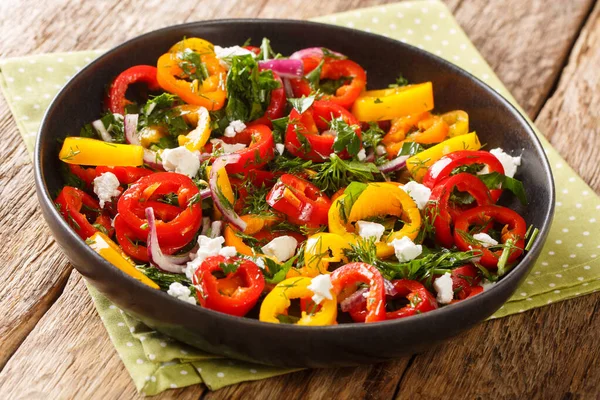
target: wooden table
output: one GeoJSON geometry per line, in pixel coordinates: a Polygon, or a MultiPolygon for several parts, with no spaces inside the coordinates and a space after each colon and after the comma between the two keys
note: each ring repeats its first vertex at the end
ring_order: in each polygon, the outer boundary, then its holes
{"type": "MultiPolygon", "coordinates": [[[[267,380],[237,385],[210,393],[201,385],[162,394],[159,398],[338,398],[441,398],[598,398],[600,394],[600,297],[598,293],[486,323],[434,350],[378,365],[326,370],[309,370],[267,380]]],[[[0,398],[100,398],[107,399],[139,397],[95,310],[78,273],[72,269],[52,238],[40,214],[34,191],[32,168],[4,98],[0,99],[0,240],[1,280],[0,293],[0,398]]],[[[547,1],[539,0],[445,0],[472,41],[550,141],[597,193],[600,189],[600,4],[592,0],[547,1]]],[[[0,57],[111,47],[149,30],[187,21],[228,17],[307,18],[386,2],[381,0],[241,0],[201,1],[127,0],[65,1],[2,0],[0,6],[0,57]]]]}

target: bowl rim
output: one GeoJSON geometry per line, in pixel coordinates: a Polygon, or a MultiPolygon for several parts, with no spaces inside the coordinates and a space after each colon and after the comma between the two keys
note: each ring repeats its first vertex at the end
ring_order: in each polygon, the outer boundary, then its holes
{"type": "Polygon", "coordinates": [[[412,45],[378,34],[326,23],[291,19],[228,18],[192,22],[168,26],[136,36],[105,52],[76,73],[55,96],[42,119],[36,140],[34,154],[34,172],[35,184],[39,202],[50,211],[50,218],[55,222],[62,234],[66,235],[80,253],[92,263],[99,265],[117,279],[124,279],[149,296],[153,296],[173,307],[185,307],[188,312],[203,314],[218,321],[236,323],[250,327],[266,329],[279,330],[283,333],[290,331],[316,332],[315,334],[343,333],[361,330],[371,330],[384,327],[400,329],[416,320],[432,323],[443,316],[460,315],[466,310],[487,299],[522,278],[524,271],[540,253],[550,229],[555,209],[555,185],[548,158],[532,125],[518,109],[489,85],[465,70],[438,56],[412,45]],[[230,23],[300,25],[304,27],[326,28],[344,33],[364,35],[387,45],[406,47],[413,51],[442,65],[453,73],[463,75],[483,88],[492,97],[504,105],[523,126],[536,151],[541,155],[544,173],[542,178],[549,183],[548,207],[538,236],[532,247],[519,262],[491,288],[476,296],[454,304],[410,317],[367,324],[352,323],[323,326],[302,326],[290,324],[275,324],[261,321],[257,319],[233,316],[187,303],[175,298],[160,290],[153,289],[115,267],[90,248],[72,229],[57,211],[42,174],[42,153],[41,148],[43,133],[54,109],[59,106],[61,99],[70,85],[89,69],[99,64],[113,53],[144,39],[162,34],[167,31],[218,25],[226,25],[230,23]]]}

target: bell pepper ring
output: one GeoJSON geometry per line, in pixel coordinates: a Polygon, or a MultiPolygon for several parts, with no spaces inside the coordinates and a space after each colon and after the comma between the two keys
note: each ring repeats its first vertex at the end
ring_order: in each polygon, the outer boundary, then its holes
{"type": "Polygon", "coordinates": [[[491,199],[489,190],[481,180],[475,176],[464,172],[449,177],[437,184],[432,191],[429,201],[426,206],[425,211],[426,216],[435,228],[435,238],[437,243],[447,248],[451,248],[454,243],[452,231],[453,215],[450,209],[450,197],[455,189],[459,191],[468,193],[474,198],[477,205],[482,206],[491,204],[491,199]]]}
{"type": "MultiPolygon", "coordinates": [[[[345,59],[341,60],[326,57],[320,75],[320,80],[326,79],[335,80],[346,79],[342,85],[332,94],[324,94],[321,99],[327,101],[337,104],[346,109],[350,109],[355,101],[366,87],[366,72],[361,66],[353,61],[345,59]]],[[[310,85],[306,79],[290,79],[291,87],[295,97],[309,96],[312,92],[310,85]]],[[[305,68],[305,73],[315,68],[314,61],[308,63],[303,61],[305,68]]]]}
{"type": "Polygon", "coordinates": [[[410,196],[395,184],[385,183],[370,183],[354,202],[349,212],[347,221],[342,221],[342,207],[345,207],[344,203],[346,195],[341,196],[333,202],[328,214],[328,220],[329,232],[344,236],[350,240],[357,241],[360,237],[354,233],[354,223],[360,220],[364,220],[376,216],[393,216],[402,220],[404,224],[400,230],[392,232],[384,238],[382,242],[376,243],[378,257],[385,258],[394,254],[394,248],[388,244],[395,239],[399,239],[405,236],[413,240],[417,237],[421,224],[421,216],[418,208],[410,196]]]}
{"type": "Polygon", "coordinates": [[[469,129],[469,118],[468,114],[464,111],[460,110],[454,110],[441,115],[441,118],[449,125],[448,137],[451,138],[462,135],[467,134],[469,129]]]}
{"type": "Polygon", "coordinates": [[[391,120],[397,118],[409,115],[419,114],[434,109],[433,89],[431,81],[419,84],[409,85],[395,88],[367,91],[357,98],[352,107],[352,114],[360,121],[368,122],[373,121],[391,120]]]}
{"type": "MultiPolygon", "coordinates": [[[[486,151],[480,151],[464,150],[455,152],[445,155],[445,159],[452,160],[442,169],[435,172],[433,168],[429,168],[423,178],[422,184],[432,189],[440,182],[451,175],[452,171],[459,167],[477,164],[482,164],[488,167],[489,172],[497,172],[504,175],[504,168],[498,159],[492,154],[486,151]]],[[[502,189],[494,189],[490,191],[492,202],[496,204],[502,192],[502,189]]]]}
{"type": "MultiPolygon", "coordinates": [[[[247,224],[243,233],[246,235],[253,236],[264,230],[266,230],[281,220],[280,218],[270,215],[251,215],[246,215],[239,217],[247,224]]],[[[231,246],[235,247],[238,253],[249,256],[257,255],[255,251],[243,241],[239,230],[227,223],[223,234],[226,246],[231,246]]]]}
{"type": "Polygon", "coordinates": [[[84,241],[99,230],[93,224],[88,221],[88,215],[90,219],[95,218],[95,224],[101,225],[107,232],[111,232],[110,217],[103,218],[103,213],[97,200],[81,190],[70,186],[65,186],[61,191],[55,200],[58,210],[66,221],[84,241]]]}
{"type": "Polygon", "coordinates": [[[309,227],[317,227],[327,224],[328,218],[328,212],[331,205],[330,199],[315,185],[305,180],[290,174],[283,174],[267,195],[266,202],[276,210],[286,215],[289,221],[298,225],[305,225],[309,227]]]}
{"type": "Polygon", "coordinates": [[[455,301],[463,300],[469,297],[480,289],[479,283],[481,282],[481,276],[478,269],[474,266],[469,264],[453,269],[451,273],[451,277],[453,284],[452,288],[454,293],[455,301]]]}
{"type": "Polygon", "coordinates": [[[385,291],[384,280],[380,272],[373,266],[365,263],[355,262],[343,266],[335,270],[331,275],[331,280],[333,287],[333,291],[337,297],[347,288],[355,288],[358,284],[363,283],[369,285],[369,290],[366,299],[366,312],[365,321],[366,323],[382,321],[386,319],[385,298],[385,291]]]}
{"type": "Polygon", "coordinates": [[[157,81],[165,91],[178,95],[186,103],[204,107],[210,111],[219,110],[225,105],[226,93],[224,86],[226,71],[221,65],[214,52],[214,46],[205,40],[197,38],[186,38],[172,47],[168,53],[162,55],[157,61],[157,81]],[[184,59],[190,52],[198,54],[201,61],[201,67],[205,69],[203,73],[207,75],[202,81],[189,74],[196,74],[197,66],[190,66],[184,59]]]}
{"type": "MultiPolygon", "coordinates": [[[[314,293],[307,287],[311,284],[311,278],[305,277],[292,277],[284,280],[275,286],[271,292],[266,296],[261,305],[259,316],[259,321],[274,323],[281,323],[277,317],[281,315],[286,315],[291,304],[291,299],[303,299],[311,297],[314,293]]],[[[312,314],[306,311],[302,311],[299,319],[295,324],[306,326],[317,326],[332,325],[336,323],[337,313],[337,300],[335,294],[332,294],[332,299],[324,299],[319,308],[312,314]]]]}
{"type": "Polygon", "coordinates": [[[149,233],[144,211],[148,207],[153,207],[160,220],[156,220],[157,237],[161,246],[170,247],[183,247],[192,240],[200,227],[202,222],[202,211],[199,190],[191,179],[184,175],[170,172],[159,172],[141,178],[127,189],[120,198],[117,207],[120,216],[137,238],[145,238],[149,233]],[[158,203],[162,196],[173,194],[177,194],[178,206],[168,205],[168,215],[161,215],[158,203]]]}
{"type": "Polygon", "coordinates": [[[246,173],[250,170],[262,168],[275,156],[274,152],[275,144],[272,131],[267,125],[259,124],[254,124],[247,127],[242,131],[238,133],[232,138],[223,137],[223,141],[229,144],[242,143],[246,145],[246,148],[236,151],[232,154],[238,154],[240,157],[238,161],[226,165],[226,171],[230,174],[246,173]]]}
{"type": "Polygon", "coordinates": [[[219,255],[206,258],[193,275],[193,283],[196,288],[197,298],[201,306],[213,310],[235,316],[243,316],[249,312],[257,302],[265,286],[264,276],[257,265],[252,261],[238,257],[226,257],[219,255]],[[218,279],[213,273],[223,272],[224,263],[230,265],[236,271],[227,273],[225,277],[218,279]]]}
{"type": "Polygon", "coordinates": [[[211,133],[211,121],[209,113],[205,107],[197,106],[184,105],[177,108],[186,121],[186,122],[195,124],[195,128],[186,135],[178,135],[178,144],[185,147],[192,152],[201,150],[208,141],[211,133]]]}
{"type": "Polygon", "coordinates": [[[344,251],[351,249],[350,244],[347,239],[342,236],[335,234],[322,232],[310,236],[306,242],[303,255],[305,265],[297,269],[291,269],[287,276],[289,277],[298,276],[314,277],[321,274],[329,273],[328,268],[330,263],[349,262],[344,251]]]}
{"type": "MultiPolygon", "coordinates": [[[[424,285],[417,281],[402,279],[391,281],[395,294],[392,298],[406,298],[410,303],[396,310],[386,312],[386,320],[398,319],[424,313],[438,308],[436,299],[431,292],[426,289],[424,285]]],[[[366,301],[364,300],[355,305],[349,312],[350,315],[355,322],[364,322],[366,315],[366,301]]]]}
{"type": "MultiPolygon", "coordinates": [[[[345,123],[354,128],[357,136],[362,140],[362,135],[359,122],[354,116],[341,106],[330,101],[324,101],[316,100],[308,110],[301,114],[295,109],[291,111],[285,137],[285,147],[292,154],[301,158],[319,162],[328,159],[330,154],[334,152],[333,147],[336,140],[337,133],[329,131],[329,125],[332,120],[341,118],[345,123]],[[305,140],[309,145],[301,143],[305,140]],[[299,136],[302,136],[302,142],[299,136]]],[[[346,150],[339,153],[339,157],[343,159],[347,159],[351,157],[346,150]]]]}
{"type": "Polygon", "coordinates": [[[126,257],[121,248],[102,232],[96,232],[85,242],[102,257],[124,273],[138,280],[144,284],[155,289],[160,289],[159,286],[140,271],[135,268],[135,264],[127,257],[126,257]]]}
{"type": "Polygon", "coordinates": [[[527,225],[524,219],[516,212],[508,208],[496,205],[484,205],[467,210],[459,215],[455,222],[454,239],[457,247],[462,251],[466,251],[472,248],[477,249],[483,252],[480,262],[485,268],[494,269],[498,267],[498,261],[504,251],[510,251],[506,262],[511,263],[517,260],[519,256],[523,253],[527,225]],[[492,251],[476,241],[468,240],[467,237],[471,227],[475,225],[484,226],[488,226],[493,222],[504,225],[501,232],[501,243],[505,245],[509,239],[512,243],[512,247],[492,251]]]}
{"type": "Polygon", "coordinates": [[[59,159],[68,164],[72,164],[94,166],[130,166],[134,167],[143,165],[143,146],[124,144],[117,144],[89,138],[81,137],[66,137],[59,153],[59,159]]]}
{"type": "Polygon", "coordinates": [[[116,176],[119,181],[120,185],[127,185],[131,184],[135,182],[144,176],[150,175],[154,172],[146,168],[132,167],[118,167],[98,166],[95,170],[95,177],[99,176],[107,172],[111,172],[116,176]]]}
{"type": "Polygon", "coordinates": [[[125,96],[130,85],[141,82],[145,83],[150,91],[157,91],[161,88],[157,79],[157,67],[146,65],[137,65],[127,69],[117,76],[110,85],[108,97],[109,110],[113,113],[124,115],[126,106],[131,103],[125,96]]]}
{"type": "Polygon", "coordinates": [[[461,150],[480,150],[481,144],[475,132],[455,137],[446,140],[408,158],[406,162],[407,169],[416,182],[421,182],[429,167],[444,156],[450,153],[461,150]]]}

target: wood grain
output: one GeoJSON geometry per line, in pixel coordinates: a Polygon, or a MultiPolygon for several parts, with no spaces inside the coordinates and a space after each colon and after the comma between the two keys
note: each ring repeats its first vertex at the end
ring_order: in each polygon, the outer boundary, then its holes
{"type": "MultiPolygon", "coordinates": [[[[92,306],[78,275],[72,272],[41,219],[33,189],[31,167],[4,98],[0,102],[0,157],[0,259],[4,260],[0,275],[5,284],[0,287],[0,367],[15,353],[0,375],[0,393],[10,390],[11,397],[90,398],[135,398],[135,391],[92,306]]],[[[474,396],[514,398],[526,393],[527,397],[594,396],[600,378],[597,339],[590,334],[598,331],[598,295],[586,297],[485,324],[434,352],[379,365],[333,370],[314,370],[235,386],[205,395],[210,398],[268,398],[287,396],[313,398],[348,397],[381,398],[419,396],[432,399],[448,393],[474,396]]],[[[214,18],[257,17],[302,19],[387,2],[375,0],[296,0],[218,1],[106,0],[87,2],[72,0],[0,0],[0,57],[46,52],[107,48],[147,31],[182,22],[214,18]]],[[[568,2],[447,0],[447,4],[476,46],[530,115],[534,118],[553,90],[575,39],[591,8],[593,0],[575,0],[568,2]]],[[[600,186],[599,167],[598,95],[599,35],[597,8],[585,27],[554,94],[543,109],[537,123],[563,155],[597,190],[600,186]],[[586,146],[572,146],[573,136],[586,146]]],[[[204,391],[198,386],[163,395],[198,399],[204,391]]]]}

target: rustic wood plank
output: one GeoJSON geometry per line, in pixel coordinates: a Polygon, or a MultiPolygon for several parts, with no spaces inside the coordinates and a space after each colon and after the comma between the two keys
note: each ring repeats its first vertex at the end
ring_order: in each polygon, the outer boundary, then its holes
{"type": "MultiPolygon", "coordinates": [[[[68,280],[64,293],[55,304],[43,317],[0,373],[0,397],[6,399],[92,399],[142,398],[136,391],[125,368],[112,344],[107,338],[107,334],[88,294],[80,274],[74,270],[68,280]]],[[[171,391],[155,398],[197,399],[205,389],[200,384],[193,387],[171,391]]]]}

